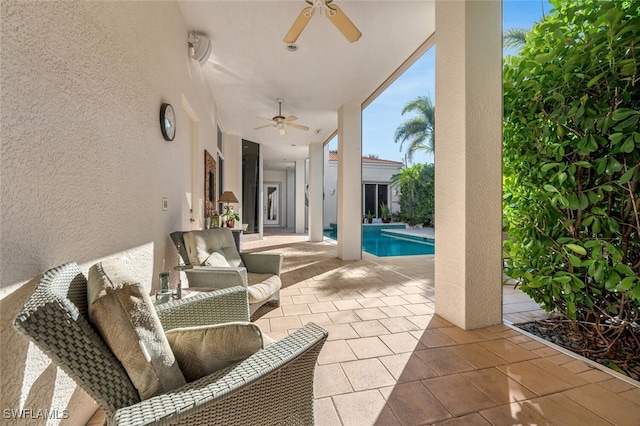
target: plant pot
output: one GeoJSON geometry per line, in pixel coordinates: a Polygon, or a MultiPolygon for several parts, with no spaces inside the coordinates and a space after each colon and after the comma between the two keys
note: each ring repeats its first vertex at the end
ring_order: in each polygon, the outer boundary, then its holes
{"type": "Polygon", "coordinates": [[[382,222],[386,224],[386,223],[390,223],[391,222],[391,218],[382,218],[382,222]]]}
{"type": "Polygon", "coordinates": [[[373,220],[372,218],[368,218],[367,221],[368,224],[371,224],[373,220]]]}
{"type": "Polygon", "coordinates": [[[226,225],[226,226],[230,228],[234,228],[235,224],[235,220],[227,220],[226,225]]]}

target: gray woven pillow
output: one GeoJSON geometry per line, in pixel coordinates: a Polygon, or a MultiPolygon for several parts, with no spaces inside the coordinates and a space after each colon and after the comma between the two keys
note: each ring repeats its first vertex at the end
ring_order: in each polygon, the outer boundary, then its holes
{"type": "Polygon", "coordinates": [[[247,322],[231,322],[222,324],[194,327],[180,328],[167,331],[166,336],[187,381],[191,382],[246,358],[273,342],[270,338],[264,336],[257,325],[247,322]]]}
{"type": "Polygon", "coordinates": [[[92,266],[89,272],[87,289],[89,317],[92,323],[96,327],[111,350],[123,365],[142,400],[184,385],[186,381],[172,352],[150,297],[138,282],[130,277],[123,264],[118,259],[111,259],[92,266]]]}

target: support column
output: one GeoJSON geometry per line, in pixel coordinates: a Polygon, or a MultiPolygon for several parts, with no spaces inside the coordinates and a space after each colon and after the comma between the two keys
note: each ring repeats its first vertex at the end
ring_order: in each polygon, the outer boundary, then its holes
{"type": "Polygon", "coordinates": [[[308,192],[309,204],[309,241],[314,242],[318,242],[323,241],[323,181],[323,168],[324,152],[322,143],[314,143],[309,145],[309,188],[308,192]]]}
{"type": "Polygon", "coordinates": [[[305,232],[305,160],[297,160],[295,168],[295,233],[302,234],[305,232]]]}
{"type": "Polygon", "coordinates": [[[362,258],[362,128],[362,112],[361,105],[353,104],[343,104],[338,111],[338,173],[337,208],[338,212],[337,227],[338,246],[337,250],[339,258],[345,260],[357,260],[362,258]]]}
{"type": "Polygon", "coordinates": [[[502,216],[502,69],[501,2],[497,0],[466,1],[436,1],[436,143],[435,254],[436,313],[462,329],[473,329],[502,323],[502,234],[501,230],[502,216]]]}

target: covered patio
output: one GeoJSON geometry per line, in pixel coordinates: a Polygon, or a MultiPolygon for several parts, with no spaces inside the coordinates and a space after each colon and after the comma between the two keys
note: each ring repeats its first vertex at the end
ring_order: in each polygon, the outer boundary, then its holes
{"type": "Polygon", "coordinates": [[[281,338],[308,322],[314,322],[329,330],[329,338],[320,355],[316,369],[316,420],[318,425],[417,425],[421,424],[508,425],[514,424],[611,425],[636,425],[640,416],[640,389],[637,382],[617,376],[603,368],[523,333],[507,324],[545,316],[527,296],[509,286],[503,288],[503,324],[467,331],[460,329],[434,313],[434,256],[380,258],[365,254],[362,260],[346,261],[336,258],[336,246],[327,241],[312,244],[302,235],[281,231],[265,235],[264,240],[242,242],[246,251],[285,252],[281,308],[258,311],[256,322],[272,337],[281,338]]]}
{"type": "Polygon", "coordinates": [[[204,221],[205,191],[215,176],[204,173],[205,152],[217,154],[216,190],[243,194],[242,153],[245,138],[261,143],[259,188],[264,182],[268,154],[275,164],[287,153],[295,165],[291,195],[298,234],[274,235],[244,244],[246,250],[282,251],[286,258],[282,306],[259,314],[255,321],[276,340],[310,320],[329,329],[330,339],[320,357],[316,378],[317,424],[422,424],[449,421],[471,424],[539,423],[638,424],[640,391],[635,385],[614,377],[501,324],[504,313],[524,315],[521,309],[501,304],[501,135],[502,107],[500,1],[422,1],[414,2],[347,2],[355,6],[349,13],[366,35],[359,44],[347,44],[335,55],[342,36],[319,26],[305,54],[317,56],[321,46],[327,56],[315,68],[302,56],[299,87],[290,79],[260,79],[267,66],[279,76],[291,66],[281,36],[292,20],[281,11],[298,12],[305,2],[2,2],[2,194],[2,248],[0,270],[0,300],[2,343],[2,408],[31,408],[68,410],[72,415],[66,424],[84,424],[96,409],[96,403],[42,353],[15,332],[11,321],[35,285],[32,279],[47,269],[72,260],[85,269],[105,258],[123,258],[151,295],[159,289],[158,274],[181,261],[168,235],[174,231],[201,228],[204,221]],[[363,106],[397,73],[410,64],[410,56],[435,45],[437,28],[438,141],[437,152],[437,258],[379,260],[360,254],[361,114],[363,106]],[[328,134],[286,139],[277,133],[256,133],[255,117],[271,114],[274,98],[282,95],[306,125],[339,135],[338,225],[344,232],[337,247],[322,240],[322,148],[328,134]],[[189,31],[207,32],[217,47],[207,67],[220,75],[222,85],[212,90],[201,64],[193,58],[187,42],[189,31]],[[363,82],[362,76],[375,67],[353,62],[352,50],[359,46],[372,58],[381,52],[403,56],[387,61],[383,77],[347,97],[342,90],[363,82]],[[163,138],[157,114],[166,103],[175,106],[177,126],[175,140],[163,138]],[[380,25],[377,15],[392,16],[402,3],[408,16],[417,16],[414,6],[424,7],[422,24],[406,25],[406,18],[380,25]],[[309,158],[309,234],[303,234],[305,209],[305,165],[309,158]],[[219,21],[209,29],[198,25],[208,18],[196,8],[210,5],[219,21]],[[240,47],[233,43],[256,28],[249,19],[269,27],[240,47]],[[266,40],[274,40],[264,64],[252,63],[266,40]],[[398,45],[381,48],[371,36],[386,38],[398,32],[398,45]],[[313,105],[328,87],[335,89],[327,104],[313,105]],[[354,73],[350,78],[332,74],[338,64],[354,73]],[[231,62],[216,61],[226,51],[231,62]],[[263,91],[251,92],[253,82],[263,91]],[[320,83],[340,83],[338,88],[320,83]]]}

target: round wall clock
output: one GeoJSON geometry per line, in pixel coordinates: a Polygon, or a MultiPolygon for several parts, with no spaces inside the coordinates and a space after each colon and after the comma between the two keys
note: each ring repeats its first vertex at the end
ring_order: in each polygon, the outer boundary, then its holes
{"type": "Polygon", "coordinates": [[[167,103],[162,103],[160,111],[160,121],[161,129],[163,136],[165,140],[170,141],[174,140],[176,127],[175,118],[175,113],[172,105],[167,103]]]}

